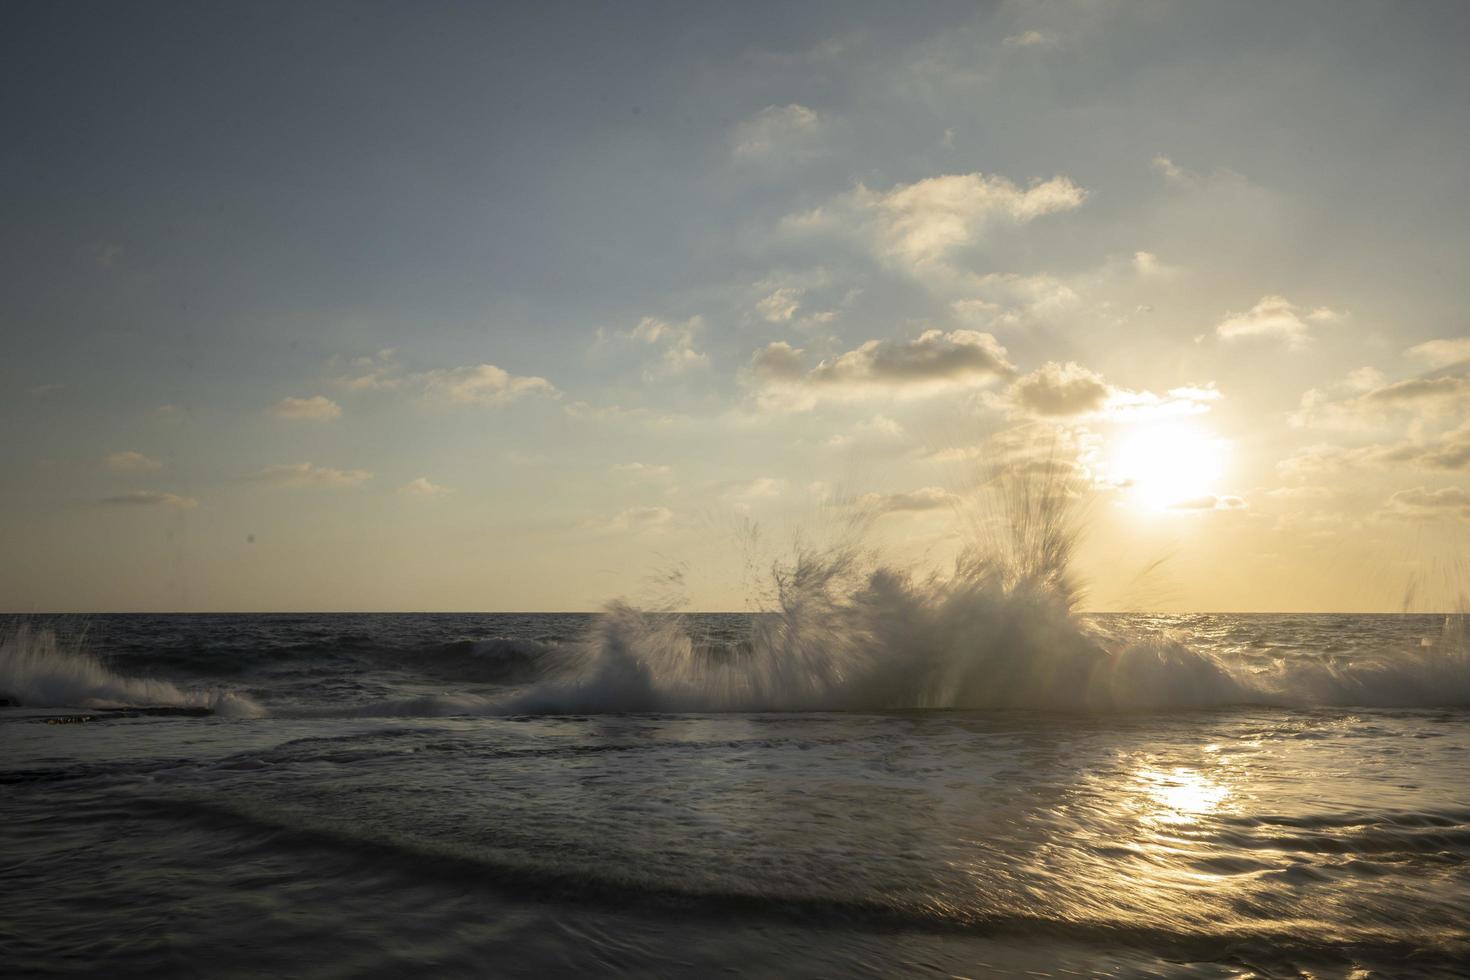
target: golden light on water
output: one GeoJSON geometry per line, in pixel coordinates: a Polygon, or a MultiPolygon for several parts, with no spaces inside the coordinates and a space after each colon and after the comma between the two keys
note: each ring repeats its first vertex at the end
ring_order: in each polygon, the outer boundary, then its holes
{"type": "Polygon", "coordinates": [[[1141,506],[1153,510],[1162,510],[1181,506],[1198,509],[1202,502],[1219,493],[1228,453],[1228,444],[1200,426],[1186,423],[1161,423],[1139,427],[1123,434],[1113,445],[1107,461],[1108,476],[1115,483],[1127,487],[1129,495],[1141,506]]]}
{"type": "Polygon", "coordinates": [[[1190,823],[1199,817],[1214,812],[1230,795],[1230,788],[1223,783],[1192,769],[1179,766],[1169,770],[1142,769],[1135,776],[1143,791],[1144,820],[1155,823],[1180,824],[1190,823]]]}

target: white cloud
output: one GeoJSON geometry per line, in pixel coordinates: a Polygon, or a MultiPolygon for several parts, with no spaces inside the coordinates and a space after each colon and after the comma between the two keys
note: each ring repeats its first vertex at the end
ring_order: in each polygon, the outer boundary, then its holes
{"type": "Polygon", "coordinates": [[[709,367],[709,357],[695,348],[695,338],[704,328],[703,317],[696,315],[682,322],[647,316],[631,329],[609,333],[599,328],[594,349],[610,340],[643,344],[663,348],[659,357],[644,368],[644,379],[650,381],[660,377],[678,375],[693,369],[709,367]]]}
{"type": "Polygon", "coordinates": [[[1432,367],[1443,367],[1470,361],[1470,337],[1435,339],[1413,346],[1406,351],[1407,355],[1425,362],[1432,367]]]}
{"type": "Polygon", "coordinates": [[[792,160],[809,156],[815,151],[821,123],[818,113],[808,107],[794,103],[783,106],[768,106],[753,117],[739,124],[731,131],[730,140],[733,154],[739,161],[768,163],[778,160],[792,160]]]}
{"type": "Polygon", "coordinates": [[[1283,341],[1289,349],[1300,350],[1310,341],[1310,322],[1327,322],[1341,318],[1341,314],[1321,306],[1304,314],[1299,307],[1280,295],[1266,295],[1250,311],[1229,314],[1216,325],[1216,335],[1227,341],[1266,339],[1283,341]]]}
{"type": "Polygon", "coordinates": [[[450,488],[432,483],[427,477],[419,477],[398,489],[401,494],[421,500],[428,500],[441,498],[453,492],[450,488]]]}
{"type": "Polygon", "coordinates": [[[273,486],[288,487],[337,488],[358,486],[372,478],[372,473],[364,470],[343,470],[327,467],[320,467],[306,463],[267,466],[257,477],[262,481],[273,486]]]}
{"type": "Polygon", "coordinates": [[[880,259],[917,276],[954,273],[947,263],[958,252],[981,241],[992,228],[1022,226],[1040,217],[1079,208],[1087,193],[1063,175],[1021,187],[1005,177],[976,173],[941,175],[875,192],[863,185],[823,206],[787,216],[780,224],[786,232],[798,235],[835,234],[855,238],[880,259]]]}
{"type": "Polygon", "coordinates": [[[1151,166],[1165,177],[1165,179],[1173,183],[1186,184],[1193,183],[1198,176],[1177,165],[1168,157],[1161,154],[1153,157],[1151,161],[1151,166]]]}
{"type": "Polygon", "coordinates": [[[312,420],[321,421],[337,419],[341,416],[342,410],[338,404],[324,396],[318,395],[307,398],[286,397],[273,404],[271,412],[279,418],[297,420],[312,420]]]}
{"type": "Polygon", "coordinates": [[[355,358],[349,365],[349,373],[339,378],[338,382],[350,390],[358,391],[369,390],[395,390],[404,384],[405,380],[394,349],[386,348],[373,355],[355,358]]]}
{"type": "Polygon", "coordinates": [[[1157,279],[1171,275],[1177,271],[1175,267],[1164,264],[1154,252],[1139,250],[1133,254],[1132,263],[1133,269],[1140,277],[1157,279]]]}
{"type": "Polygon", "coordinates": [[[161,468],[162,463],[143,454],[135,451],[121,451],[111,453],[104,457],[104,464],[110,469],[118,471],[151,471],[161,468]]]}
{"type": "Polygon", "coordinates": [[[191,509],[199,506],[196,499],[165,492],[153,491],[136,491],[105,498],[101,502],[108,505],[151,506],[162,506],[180,509],[191,509]]]}
{"type": "Polygon", "coordinates": [[[425,372],[417,376],[429,391],[442,394],[453,403],[482,406],[499,406],[530,396],[560,397],[560,393],[547,379],[536,376],[516,376],[493,364],[483,363],[479,365],[425,372]]]}
{"type": "MultiPolygon", "coordinates": [[[[530,396],[561,397],[561,392],[547,379],[537,376],[517,376],[493,364],[487,363],[409,373],[404,371],[395,349],[386,348],[373,355],[355,358],[347,366],[347,372],[336,378],[336,382],[350,391],[394,391],[414,389],[429,395],[436,395],[456,404],[484,406],[499,406],[530,396]]],[[[278,405],[278,411],[286,402],[327,401],[319,397],[308,400],[287,399],[278,405]]],[[[332,414],[313,415],[301,414],[292,417],[335,418],[332,414]]],[[[321,405],[323,413],[330,413],[331,409],[321,405]]]]}
{"type": "Polygon", "coordinates": [[[798,310],[804,290],[797,287],[782,287],[769,294],[756,304],[757,310],[765,321],[773,323],[789,322],[798,310]]]}
{"type": "Polygon", "coordinates": [[[1066,177],[1057,177],[1022,188],[1005,178],[977,173],[935,176],[877,194],[860,187],[856,198],[859,204],[874,216],[881,249],[911,266],[920,267],[944,261],[956,250],[977,241],[987,226],[999,221],[1021,225],[1042,216],[1079,207],[1087,195],[1066,177]]]}
{"type": "Polygon", "coordinates": [[[1054,35],[1036,30],[1028,30],[1018,34],[1005,37],[1003,43],[1006,47],[1024,48],[1053,46],[1057,40],[1054,35]]]}

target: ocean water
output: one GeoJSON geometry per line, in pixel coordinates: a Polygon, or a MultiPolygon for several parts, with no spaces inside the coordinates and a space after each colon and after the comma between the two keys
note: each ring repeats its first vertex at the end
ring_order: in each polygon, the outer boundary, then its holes
{"type": "Polygon", "coordinates": [[[602,615],[116,615],[9,618],[0,634],[0,971],[9,976],[550,976],[1452,976],[1470,973],[1470,667],[1460,616],[1079,616],[1020,583],[913,584],[865,571],[856,587],[802,581],[799,567],[770,613],[676,616],[615,605],[602,615]]]}

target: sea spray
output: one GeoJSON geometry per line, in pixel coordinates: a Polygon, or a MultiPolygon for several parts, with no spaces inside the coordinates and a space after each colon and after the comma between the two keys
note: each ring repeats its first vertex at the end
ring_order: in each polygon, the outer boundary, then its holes
{"type": "Polygon", "coordinates": [[[1263,669],[1197,650],[1183,636],[1145,636],[1079,615],[1081,589],[1071,562],[1082,535],[1086,498],[1069,470],[1044,460],[1002,469],[973,493],[956,495],[958,522],[970,536],[949,574],[918,577],[861,545],[868,522],[854,520],[832,545],[818,546],[798,541],[788,558],[772,561],[745,638],[735,644],[713,645],[691,636],[688,619],[661,607],[649,611],[623,601],[611,603],[553,676],[500,706],[506,712],[737,711],[964,709],[1116,710],[1190,708],[1239,704],[1312,704],[1395,705],[1470,703],[1470,672],[1460,616],[1450,616],[1442,636],[1416,650],[1384,651],[1383,656],[1351,664],[1299,656],[1263,669]]]}
{"type": "Polygon", "coordinates": [[[81,637],[63,642],[53,630],[35,628],[23,622],[0,636],[0,698],[17,707],[78,707],[100,709],[139,707],[203,708],[215,713],[247,717],[262,714],[261,709],[245,696],[221,689],[185,690],[166,680],[126,677],[112,671],[85,649],[81,637]]]}

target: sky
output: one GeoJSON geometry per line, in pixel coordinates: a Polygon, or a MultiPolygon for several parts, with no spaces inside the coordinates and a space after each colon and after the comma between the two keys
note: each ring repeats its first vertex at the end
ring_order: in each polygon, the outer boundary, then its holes
{"type": "Polygon", "coordinates": [[[965,509],[997,471],[1044,450],[1075,484],[1086,522],[1078,563],[1093,610],[1335,611],[1446,608],[1459,600],[1470,498],[1470,180],[1470,6],[1460,3],[1037,0],[1023,3],[7,3],[0,15],[0,127],[0,609],[17,612],[344,610],[583,610],[646,593],[676,569],[693,609],[745,609],[762,550],[866,514],[871,543],[915,574],[945,567],[965,541],[965,509]]]}

